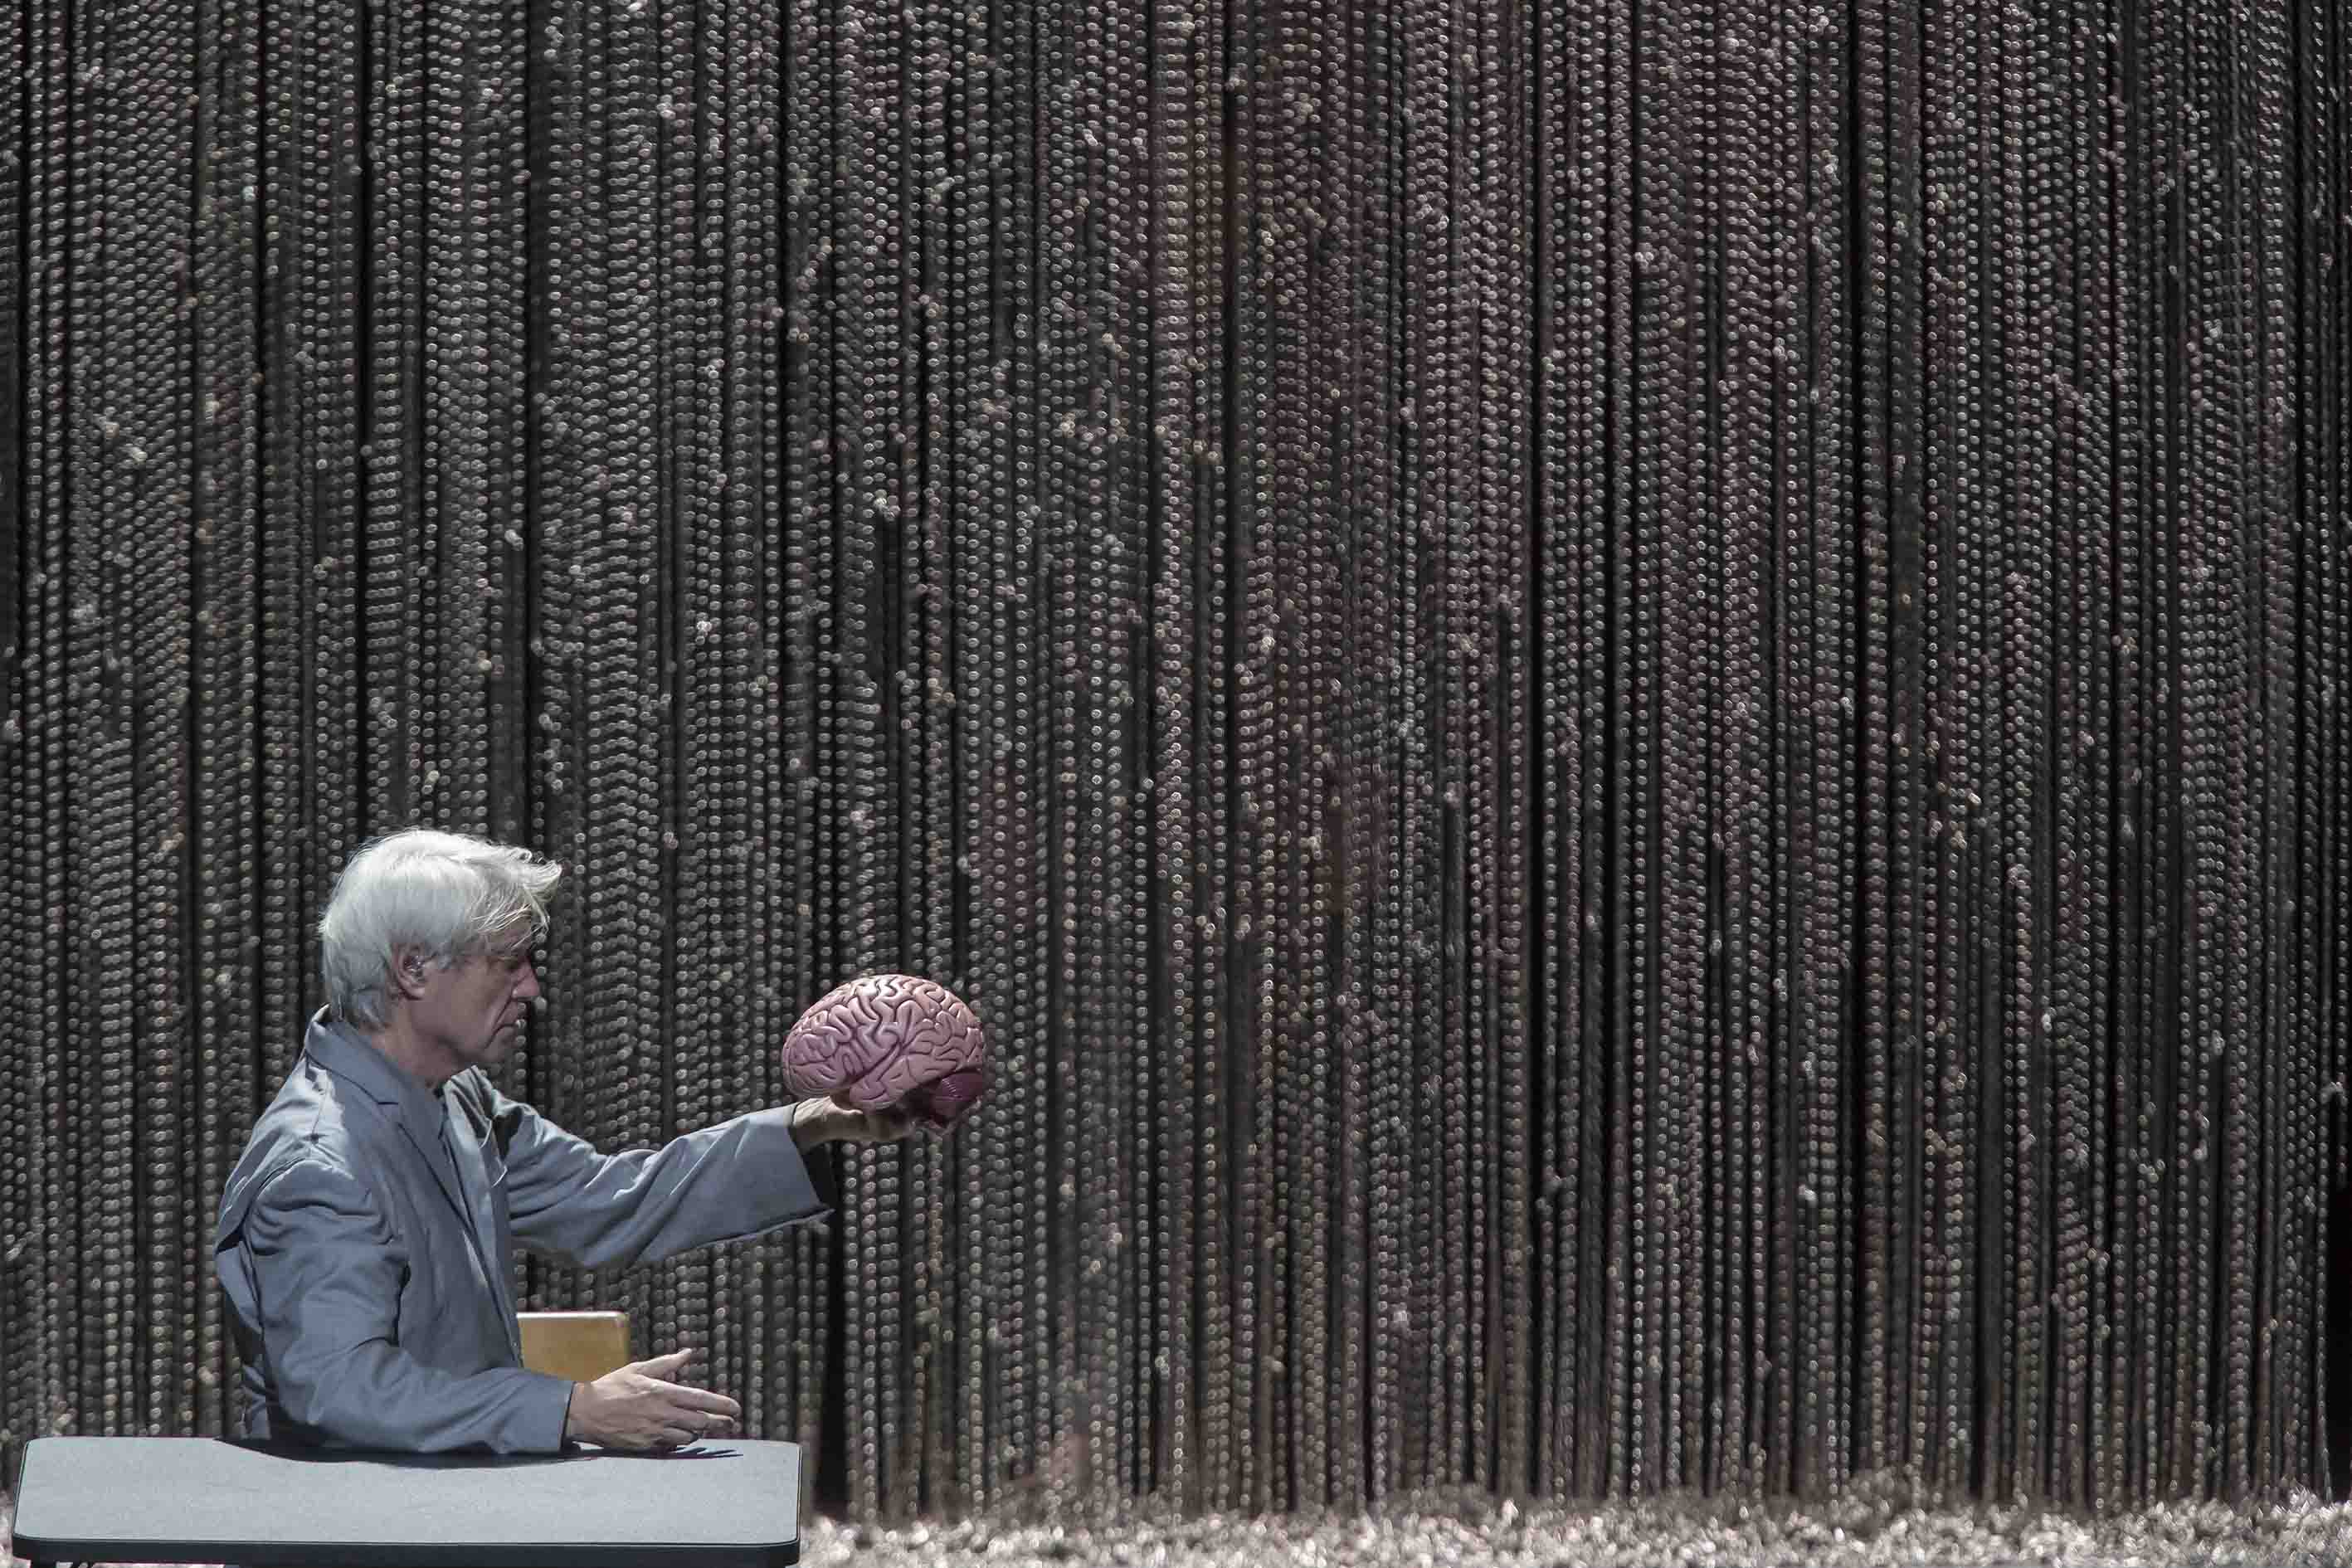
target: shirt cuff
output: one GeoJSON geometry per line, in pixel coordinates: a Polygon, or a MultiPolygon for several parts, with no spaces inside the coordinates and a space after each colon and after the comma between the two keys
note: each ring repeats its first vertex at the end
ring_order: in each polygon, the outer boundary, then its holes
{"type": "Polygon", "coordinates": [[[567,1448],[565,1432],[568,1426],[570,1403],[576,1386],[573,1381],[546,1373],[530,1372],[529,1375],[537,1383],[543,1385],[553,1417],[553,1428],[551,1439],[542,1452],[562,1453],[567,1448]]]}

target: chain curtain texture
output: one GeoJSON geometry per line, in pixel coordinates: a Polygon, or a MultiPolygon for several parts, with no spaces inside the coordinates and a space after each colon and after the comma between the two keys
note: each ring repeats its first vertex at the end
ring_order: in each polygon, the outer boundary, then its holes
{"type": "Polygon", "coordinates": [[[778,1044],[803,1005],[858,972],[920,972],[971,999],[994,1043],[991,1102],[950,1142],[851,1153],[834,1225],[614,1279],[527,1265],[525,1306],[625,1308],[646,1353],[694,1343],[757,1434],[814,1444],[860,1514],[1146,1495],[1202,1510],[1362,1505],[1432,1485],[1580,1497],[1697,1486],[1822,1492],[1882,1469],[1934,1491],[2089,1501],[2272,1493],[2320,1478],[2326,1200],[2342,1177],[2352,882],[2347,880],[2348,50],[2341,0],[1689,0],[861,4],[837,0],[21,0],[7,22],[0,213],[0,1007],[1,1402],[6,1434],[222,1431],[233,1366],[206,1246],[223,1178],[320,1000],[313,926],[341,860],[369,834],[428,822],[531,844],[568,865],[544,1012],[505,1085],[609,1149],[780,1100],[778,1044]]]}

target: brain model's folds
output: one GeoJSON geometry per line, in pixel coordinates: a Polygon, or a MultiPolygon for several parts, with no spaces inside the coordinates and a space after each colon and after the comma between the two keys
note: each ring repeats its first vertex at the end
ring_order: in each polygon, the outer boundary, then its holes
{"type": "Polygon", "coordinates": [[[861,1111],[900,1108],[937,1129],[951,1125],[978,1102],[984,1083],[984,1041],[981,1026],[971,1010],[950,990],[927,979],[905,974],[877,974],[847,982],[818,1000],[797,1021],[782,1048],[785,1089],[795,1098],[828,1097],[861,1111]]]}

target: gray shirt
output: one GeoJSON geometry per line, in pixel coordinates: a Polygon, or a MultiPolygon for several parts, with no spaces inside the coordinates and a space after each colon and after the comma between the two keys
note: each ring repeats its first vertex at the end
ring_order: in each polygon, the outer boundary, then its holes
{"type": "Polygon", "coordinates": [[[709,1244],[752,1237],[826,1213],[833,1199],[791,1138],[789,1107],[753,1111],[648,1148],[605,1155],[498,1090],[478,1068],[456,1074],[438,1097],[324,1009],[310,1025],[302,1051],[229,1177],[218,1219],[214,1257],[242,1357],[243,1436],[340,1447],[549,1453],[561,1449],[572,1384],[524,1369],[509,1283],[513,1243],[579,1268],[634,1267],[709,1244]]]}

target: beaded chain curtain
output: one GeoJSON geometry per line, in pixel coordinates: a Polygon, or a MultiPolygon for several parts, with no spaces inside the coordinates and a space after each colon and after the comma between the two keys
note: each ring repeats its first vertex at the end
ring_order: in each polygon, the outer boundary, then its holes
{"type": "Polygon", "coordinates": [[[2347,879],[2347,15],[2335,0],[1088,0],[1026,5],[809,0],[26,0],[8,22],[0,221],[0,1016],[5,1023],[0,1411],[6,1434],[224,1431],[234,1365],[207,1248],[223,1179],[320,999],[313,927],[339,864],[369,834],[428,822],[534,845],[569,868],[545,965],[551,998],[504,1086],[610,1150],[781,1100],[777,1046],[802,1006],[854,973],[920,972],[972,1000],[995,1053],[986,1109],[950,1140],[849,1152],[832,1224],[604,1278],[525,1263],[523,1306],[625,1308],[644,1354],[696,1344],[755,1435],[809,1442],[858,1514],[1150,1496],[1193,1508],[1356,1507],[1434,1485],[1582,1498],[1694,1486],[1820,1493],[1882,1470],[1933,1490],[2091,1502],[2272,1492],[2320,1477],[2326,1200],[2344,1177],[2347,879]]]}

